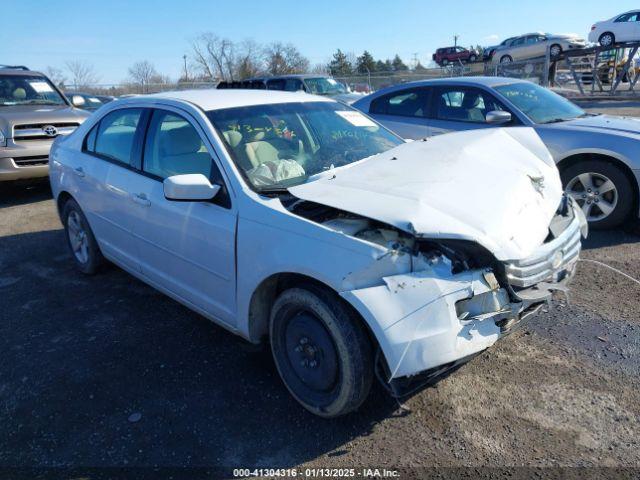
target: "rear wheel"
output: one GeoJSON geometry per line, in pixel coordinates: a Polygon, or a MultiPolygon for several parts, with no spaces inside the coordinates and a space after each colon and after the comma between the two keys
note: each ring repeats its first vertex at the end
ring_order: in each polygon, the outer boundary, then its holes
{"type": "Polygon", "coordinates": [[[373,380],[373,361],[372,348],[368,337],[360,322],[333,292],[313,285],[308,285],[303,288],[292,288],[283,292],[273,305],[270,323],[270,335],[272,352],[279,373],[289,391],[302,406],[316,415],[329,418],[345,414],[358,408],[368,395],[373,380]]]}
{"type": "Polygon", "coordinates": [[[601,34],[599,38],[599,42],[601,46],[605,47],[609,47],[614,45],[615,43],[615,35],[611,32],[606,32],[602,34],[601,34]]]}
{"type": "Polygon", "coordinates": [[[64,204],[62,218],[64,224],[67,242],[73,258],[79,270],[84,273],[90,275],[95,273],[104,262],[104,260],[94,236],[84,214],[75,200],[70,199],[64,204]]]}
{"type": "Polygon", "coordinates": [[[574,199],[582,209],[592,229],[604,229],[617,227],[629,217],[634,201],[634,191],[631,183],[625,174],[616,165],[603,161],[592,160],[577,163],[562,171],[561,176],[566,193],[574,199]]]}

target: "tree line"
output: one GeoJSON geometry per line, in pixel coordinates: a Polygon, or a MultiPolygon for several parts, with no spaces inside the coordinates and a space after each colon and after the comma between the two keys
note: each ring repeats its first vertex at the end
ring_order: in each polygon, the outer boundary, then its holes
{"type": "MultiPolygon", "coordinates": [[[[262,45],[252,40],[236,42],[210,32],[201,34],[191,41],[189,55],[185,55],[182,72],[177,82],[211,82],[220,80],[235,81],[253,77],[301,73],[324,73],[342,77],[361,74],[401,72],[411,70],[420,72],[425,69],[419,61],[411,68],[396,54],[392,59],[375,59],[371,53],[366,50],[359,56],[338,49],[327,64],[319,63],[314,65],[291,43],[278,42],[262,45]]],[[[46,72],[53,82],[62,87],[72,86],[77,89],[86,89],[99,83],[100,77],[91,63],[86,61],[66,61],[63,68],[47,67],[46,72]]],[[[121,83],[137,93],[147,93],[152,85],[166,85],[174,83],[168,76],[158,72],[153,64],[147,60],[140,60],[129,66],[127,78],[121,83]]]]}

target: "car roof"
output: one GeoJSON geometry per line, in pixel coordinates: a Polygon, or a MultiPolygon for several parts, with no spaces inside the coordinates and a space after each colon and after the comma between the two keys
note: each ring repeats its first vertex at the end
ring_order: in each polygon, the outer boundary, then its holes
{"type": "MultiPolygon", "coordinates": [[[[206,111],[248,106],[267,104],[313,102],[334,102],[334,100],[320,96],[312,95],[302,92],[286,92],[270,90],[230,89],[199,89],[193,90],[175,91],[146,95],[142,98],[170,99],[184,101],[194,104],[206,111]]],[[[141,97],[134,97],[139,101],[141,97]]]]}
{"type": "Polygon", "coordinates": [[[18,69],[6,68],[0,68],[0,75],[8,75],[31,76],[39,76],[46,77],[43,73],[31,70],[18,69]]]}
{"type": "Polygon", "coordinates": [[[467,77],[457,77],[441,78],[420,80],[396,85],[388,88],[414,86],[423,86],[443,84],[464,85],[480,85],[490,87],[501,85],[524,82],[523,80],[505,77],[483,76],[469,76],[467,77]]]}

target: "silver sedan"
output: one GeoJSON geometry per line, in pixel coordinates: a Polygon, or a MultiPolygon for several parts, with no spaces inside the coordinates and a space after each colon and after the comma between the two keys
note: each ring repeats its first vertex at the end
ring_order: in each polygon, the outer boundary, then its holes
{"type": "Polygon", "coordinates": [[[368,114],[391,130],[408,139],[418,139],[447,132],[483,128],[527,126],[534,128],[553,156],[560,171],[566,192],[578,201],[593,228],[613,228],[638,215],[640,172],[640,123],[639,119],[587,113],[568,100],[547,89],[526,81],[496,77],[467,77],[420,81],[391,87],[381,90],[354,103],[354,107],[368,114]]]}

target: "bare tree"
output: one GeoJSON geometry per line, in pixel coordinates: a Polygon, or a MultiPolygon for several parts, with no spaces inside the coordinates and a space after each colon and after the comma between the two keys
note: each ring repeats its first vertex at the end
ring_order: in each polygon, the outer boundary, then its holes
{"type": "Polygon", "coordinates": [[[59,87],[63,87],[67,79],[62,70],[58,68],[50,66],[46,66],[45,73],[50,80],[59,87]]]}
{"type": "Polygon", "coordinates": [[[234,43],[227,39],[221,38],[212,33],[204,33],[195,39],[192,44],[194,55],[194,60],[205,76],[211,79],[220,78],[226,80],[234,80],[235,74],[236,48],[234,43]]]}
{"type": "Polygon", "coordinates": [[[139,61],[135,63],[128,69],[129,77],[131,81],[139,86],[142,93],[147,93],[149,84],[152,83],[152,78],[159,76],[153,65],[149,61],[143,60],[145,61],[139,61]]]}
{"type": "Polygon", "coordinates": [[[261,57],[261,47],[255,42],[251,40],[245,40],[238,46],[237,60],[235,68],[235,76],[239,79],[244,79],[254,77],[263,72],[263,61],[261,57]]]}
{"type": "Polygon", "coordinates": [[[65,65],[71,77],[74,87],[79,89],[86,88],[99,81],[99,77],[95,71],[93,65],[87,62],[77,60],[79,61],[67,61],[65,65]]]}
{"type": "Polygon", "coordinates": [[[266,47],[264,51],[266,68],[269,74],[275,75],[297,73],[305,72],[309,67],[309,60],[300,53],[294,45],[290,44],[284,44],[280,42],[275,42],[266,47]]]}

